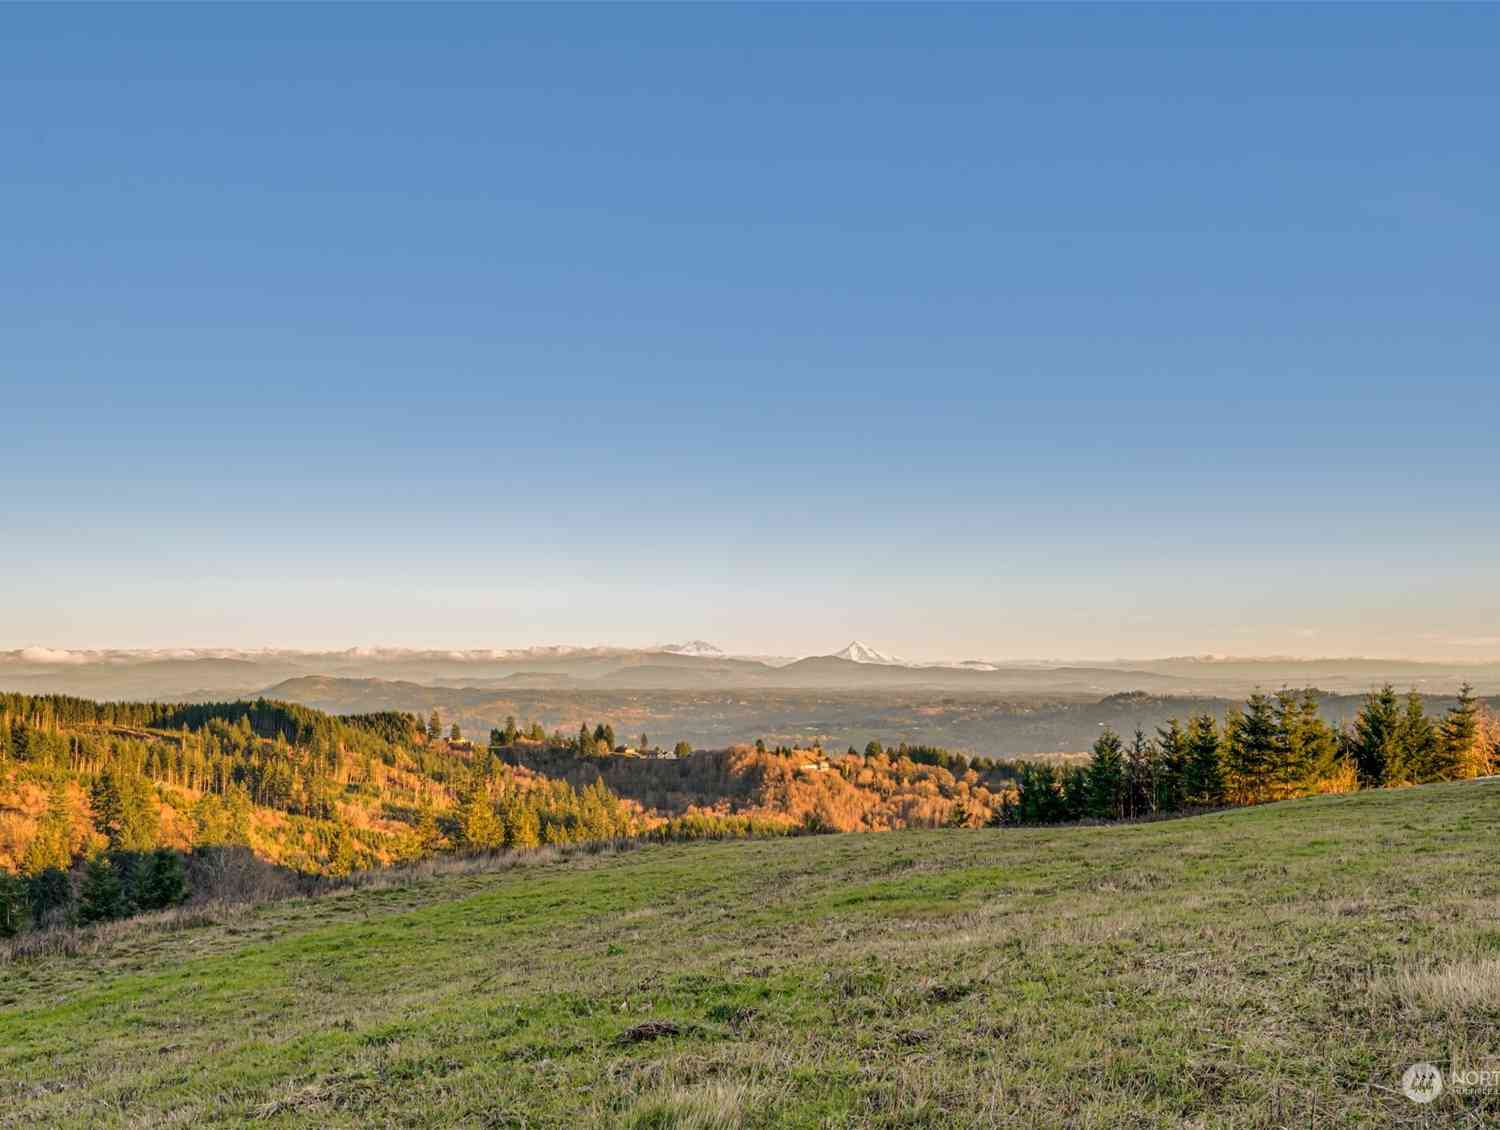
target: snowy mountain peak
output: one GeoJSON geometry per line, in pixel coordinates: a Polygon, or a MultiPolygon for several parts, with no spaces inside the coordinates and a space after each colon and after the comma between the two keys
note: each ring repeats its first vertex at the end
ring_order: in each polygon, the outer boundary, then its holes
{"type": "Polygon", "coordinates": [[[684,643],[664,645],[659,649],[664,652],[678,655],[714,658],[724,657],[726,653],[715,645],[703,640],[692,640],[684,643]]]}
{"type": "Polygon", "coordinates": [[[884,665],[904,665],[903,661],[893,656],[881,652],[857,640],[851,642],[845,649],[834,654],[834,658],[843,659],[858,663],[884,665]]]}

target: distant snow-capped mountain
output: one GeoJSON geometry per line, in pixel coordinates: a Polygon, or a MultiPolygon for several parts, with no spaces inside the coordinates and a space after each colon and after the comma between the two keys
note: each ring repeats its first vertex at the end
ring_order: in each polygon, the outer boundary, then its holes
{"type": "Polygon", "coordinates": [[[909,666],[903,660],[879,651],[855,639],[841,651],[833,654],[832,658],[838,658],[858,663],[893,666],[909,666]]]}
{"type": "Polygon", "coordinates": [[[727,653],[713,644],[703,640],[692,640],[687,642],[665,645],[661,646],[659,650],[665,653],[687,656],[710,658],[724,658],[727,653]]]}

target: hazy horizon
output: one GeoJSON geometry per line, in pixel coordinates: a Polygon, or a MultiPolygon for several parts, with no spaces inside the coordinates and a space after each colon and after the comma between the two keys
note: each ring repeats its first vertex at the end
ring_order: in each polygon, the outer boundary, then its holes
{"type": "Polygon", "coordinates": [[[1495,427],[1500,408],[1500,165],[1482,139],[1500,118],[1500,7],[1023,6],[458,8],[212,7],[9,7],[0,60],[13,113],[0,115],[6,262],[0,269],[0,376],[9,426],[0,447],[0,641],[5,646],[508,646],[708,640],[740,654],[826,654],[854,638],[913,659],[1206,654],[1405,657],[1474,662],[1500,655],[1495,427]]]}
{"type": "Polygon", "coordinates": [[[1195,660],[1219,662],[1321,662],[1378,661],[1482,666],[1500,664],[1500,654],[1488,653],[1448,658],[1432,655],[1195,651],[1145,654],[1031,655],[992,653],[938,654],[917,650],[882,647],[866,639],[854,639],[840,646],[809,649],[754,650],[723,645],[700,638],[676,640],[657,640],[644,644],[593,641],[583,643],[551,640],[503,645],[450,646],[413,644],[391,645],[356,644],[299,646],[271,644],[239,645],[196,645],[166,644],[123,646],[108,645],[57,647],[32,643],[0,646],[0,656],[14,656],[32,663],[65,663],[86,656],[132,655],[165,658],[204,658],[283,654],[294,655],[367,655],[373,657],[426,654],[467,658],[555,649],[586,651],[649,651],[678,648],[690,643],[708,643],[730,658],[783,660],[831,656],[857,643],[869,646],[895,661],[918,664],[973,661],[1003,664],[1103,664],[1176,660],[1195,660]]]}

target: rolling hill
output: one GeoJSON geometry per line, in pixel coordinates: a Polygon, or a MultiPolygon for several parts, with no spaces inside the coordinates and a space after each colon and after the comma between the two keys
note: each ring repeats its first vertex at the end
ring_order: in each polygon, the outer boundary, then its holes
{"type": "Polygon", "coordinates": [[[78,938],[72,952],[0,967],[0,1090],[11,1125],[81,1127],[164,1125],[649,1127],[968,1126],[1321,1128],[1485,1125],[1500,1114],[1500,1095],[1449,1088],[1428,1108],[1412,1105],[1399,1088],[1407,1064],[1484,1065],[1500,1054],[1500,998],[1491,867],[1500,821],[1500,785],[1466,783],[1304,800],[1140,826],[884,834],[642,848],[621,854],[550,851],[473,866],[421,869],[324,896],[250,908],[172,912],[78,938]]]}

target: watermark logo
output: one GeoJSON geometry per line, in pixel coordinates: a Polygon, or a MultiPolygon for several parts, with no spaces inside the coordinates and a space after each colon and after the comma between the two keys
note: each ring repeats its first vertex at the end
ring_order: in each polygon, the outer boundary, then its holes
{"type": "Polygon", "coordinates": [[[1417,1062],[1408,1067],[1401,1077],[1401,1088],[1406,1097],[1414,1103],[1424,1104],[1434,1101],[1443,1091],[1443,1079],[1441,1071],[1433,1064],[1426,1062],[1417,1062]]]}

